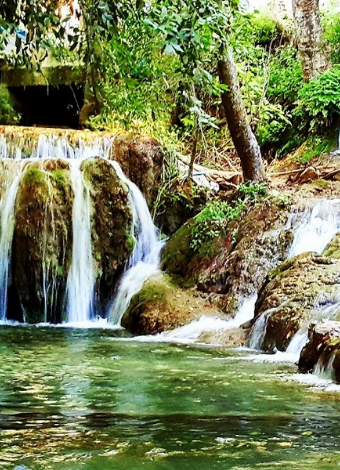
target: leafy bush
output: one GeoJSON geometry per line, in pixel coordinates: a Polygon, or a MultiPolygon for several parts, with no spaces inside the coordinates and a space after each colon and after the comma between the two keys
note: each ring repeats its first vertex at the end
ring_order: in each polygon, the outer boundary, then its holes
{"type": "Polygon", "coordinates": [[[332,15],[328,15],[324,17],[323,25],[324,33],[324,39],[329,46],[331,50],[331,54],[332,62],[335,66],[340,64],[340,50],[339,46],[340,42],[340,13],[332,15]]]}
{"type": "Polygon", "coordinates": [[[296,99],[297,94],[303,82],[302,70],[296,47],[292,45],[280,46],[276,51],[270,62],[270,71],[268,88],[267,92],[268,98],[284,105],[292,105],[296,99]]]}
{"type": "Polygon", "coordinates": [[[9,125],[18,124],[21,115],[14,110],[12,100],[9,92],[6,85],[2,84],[0,86],[0,124],[9,125]]]}
{"type": "Polygon", "coordinates": [[[338,66],[325,72],[318,77],[313,79],[308,83],[304,84],[298,95],[298,106],[295,112],[296,116],[305,117],[309,123],[309,130],[318,131],[330,126],[334,121],[335,117],[340,115],[340,67],[338,66]]]}
{"type": "Polygon", "coordinates": [[[227,227],[228,223],[232,220],[238,219],[245,207],[246,202],[237,200],[235,205],[232,206],[225,202],[219,201],[215,201],[207,204],[203,211],[198,214],[195,219],[195,223],[192,229],[192,237],[190,245],[191,248],[202,255],[209,251],[207,244],[224,233],[227,227]]]}

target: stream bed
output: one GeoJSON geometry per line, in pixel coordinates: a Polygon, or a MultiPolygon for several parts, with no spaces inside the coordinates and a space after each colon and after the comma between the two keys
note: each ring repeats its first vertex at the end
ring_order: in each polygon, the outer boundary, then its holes
{"type": "Polygon", "coordinates": [[[204,346],[143,342],[124,337],[123,332],[107,329],[76,329],[55,327],[1,326],[0,331],[0,468],[23,470],[73,470],[140,469],[153,470],[234,469],[334,469],[340,467],[340,393],[311,387],[289,378],[297,372],[294,364],[248,361],[250,352],[215,349],[204,346]]]}

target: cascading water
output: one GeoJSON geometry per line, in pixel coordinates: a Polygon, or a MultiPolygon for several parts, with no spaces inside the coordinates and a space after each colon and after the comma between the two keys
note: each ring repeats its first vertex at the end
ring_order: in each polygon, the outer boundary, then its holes
{"type": "Polygon", "coordinates": [[[305,252],[312,251],[320,254],[332,239],[340,230],[340,199],[324,200],[317,203],[312,207],[306,209],[302,215],[298,214],[294,214],[290,219],[289,224],[294,228],[294,239],[289,253],[288,258],[298,255],[305,252]]]}
{"type": "Polygon", "coordinates": [[[7,188],[0,202],[0,216],[1,224],[0,247],[0,320],[3,321],[6,319],[7,309],[8,283],[9,277],[9,270],[11,255],[11,251],[15,222],[15,215],[14,211],[15,205],[15,201],[22,173],[22,165],[21,165],[7,174],[6,173],[7,188]]]}
{"type": "Polygon", "coordinates": [[[112,141],[112,137],[94,138],[87,142],[80,138],[76,139],[74,143],[70,142],[67,136],[59,136],[52,134],[40,134],[36,140],[15,135],[11,136],[0,135],[0,159],[42,159],[46,158],[57,159],[84,159],[92,157],[99,157],[107,159],[111,157],[112,141]]]}
{"type": "Polygon", "coordinates": [[[144,282],[150,277],[159,272],[160,257],[160,253],[164,243],[158,237],[158,231],[154,224],[145,199],[138,187],[125,176],[117,162],[111,161],[112,164],[116,171],[118,176],[129,188],[129,198],[133,214],[132,236],[135,241],[135,246],[129,260],[128,267],[121,280],[118,289],[116,298],[110,309],[109,316],[109,320],[115,325],[120,325],[122,316],[128,307],[132,297],[142,288],[144,282]]]}
{"type": "Polygon", "coordinates": [[[73,222],[73,236],[72,261],[70,270],[67,281],[67,307],[68,321],[71,323],[82,323],[90,320],[93,316],[93,296],[95,276],[94,271],[94,264],[92,255],[91,232],[91,209],[90,192],[84,181],[82,173],[80,168],[81,160],[70,160],[70,172],[72,184],[74,192],[74,201],[72,214],[73,222]]]}
{"type": "MultiPolygon", "coordinates": [[[[324,200],[318,202],[311,207],[306,208],[304,213],[292,214],[288,222],[288,227],[292,228],[294,232],[294,239],[287,258],[290,258],[309,251],[321,254],[327,245],[340,230],[340,199],[324,200]]],[[[274,308],[263,314],[258,318],[253,327],[249,342],[249,346],[253,349],[260,349],[265,335],[268,319],[273,311],[278,310],[274,308]]],[[[299,331],[293,338],[290,345],[298,344],[300,351],[307,340],[306,334],[301,340],[301,334],[299,331]],[[303,340],[304,344],[300,345],[303,340]]],[[[336,310],[337,305],[340,300],[334,301],[334,305],[328,306],[324,309],[322,317],[326,318],[336,310]]],[[[315,317],[320,316],[320,309],[316,309],[315,313],[315,317]]]]}
{"type": "MultiPolygon", "coordinates": [[[[73,134],[70,138],[67,134],[60,136],[44,132],[36,138],[36,134],[13,130],[9,133],[0,135],[0,158],[6,160],[22,160],[67,159],[69,163],[71,181],[74,194],[72,215],[73,233],[73,241],[71,265],[67,278],[66,297],[67,322],[80,324],[93,318],[93,305],[95,273],[91,242],[91,204],[89,190],[84,182],[80,168],[81,161],[91,157],[99,157],[110,161],[113,138],[109,136],[91,138],[88,142],[73,134]]],[[[121,281],[114,307],[113,322],[118,323],[133,295],[137,292],[148,277],[158,272],[160,251],[163,244],[158,239],[157,230],[153,224],[145,199],[137,186],[127,179],[116,162],[111,162],[120,178],[129,188],[129,198],[133,215],[132,235],[135,240],[135,247],[129,261],[126,272],[121,281]]],[[[1,203],[1,223],[7,230],[2,229],[2,237],[0,241],[1,259],[0,274],[2,281],[1,318],[6,319],[8,271],[11,241],[13,234],[13,227],[9,230],[9,220],[12,216],[14,225],[14,208],[15,194],[20,181],[19,177],[11,185],[1,203]]],[[[48,255],[45,254],[49,241],[43,237],[42,288],[44,299],[44,319],[48,320],[47,305],[54,297],[55,268],[49,265],[48,255]]],[[[46,203],[46,217],[53,226],[54,220],[53,207],[46,203]]]]}

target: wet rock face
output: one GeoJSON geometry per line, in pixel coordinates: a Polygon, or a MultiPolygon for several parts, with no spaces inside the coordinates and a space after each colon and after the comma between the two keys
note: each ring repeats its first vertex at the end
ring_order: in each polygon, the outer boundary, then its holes
{"type": "Polygon", "coordinates": [[[333,379],[340,383],[340,322],[327,320],[325,321],[311,323],[308,330],[308,341],[301,353],[298,365],[300,372],[312,372],[317,369],[321,372],[327,371],[328,370],[333,379]]]}
{"type": "Polygon", "coordinates": [[[255,313],[256,319],[265,314],[268,315],[266,331],[262,345],[262,349],[272,351],[275,347],[280,350],[285,350],[293,336],[298,330],[302,324],[309,321],[317,310],[321,315],[323,309],[333,309],[336,315],[336,309],[340,310],[337,300],[340,294],[340,260],[323,256],[318,256],[311,253],[304,253],[283,263],[269,274],[267,282],[261,290],[256,304],[255,313]]]}
{"type": "Polygon", "coordinates": [[[163,252],[162,261],[163,268],[172,275],[182,279],[184,285],[196,285],[200,291],[209,294],[210,298],[226,313],[233,314],[238,308],[240,301],[253,295],[262,285],[268,272],[285,259],[292,242],[293,236],[291,230],[285,229],[285,225],[288,217],[288,211],[278,207],[276,203],[263,202],[251,208],[241,216],[240,221],[234,221],[229,224],[224,235],[212,240],[205,253],[197,253],[191,248],[192,230],[195,222],[193,218],[185,224],[169,241],[163,252]]]}
{"type": "MultiPolygon", "coordinates": [[[[15,209],[15,227],[13,243],[13,279],[12,292],[16,292],[18,300],[24,311],[26,321],[31,322],[45,321],[60,322],[63,318],[67,274],[71,263],[72,239],[72,212],[73,196],[67,163],[57,160],[52,163],[48,161],[29,163],[25,170],[18,190],[15,209]]],[[[9,307],[9,315],[20,316],[19,312],[13,312],[9,307]]]]}
{"type": "Polygon", "coordinates": [[[129,179],[137,185],[144,195],[149,204],[152,202],[156,194],[156,188],[160,182],[163,160],[163,153],[159,143],[154,139],[147,137],[143,137],[131,134],[120,134],[114,138],[112,151],[113,159],[117,161],[121,166],[123,171],[129,179]]]}
{"type": "Polygon", "coordinates": [[[256,207],[245,216],[229,236],[227,249],[219,253],[212,264],[198,276],[198,287],[200,291],[218,294],[217,300],[218,304],[224,311],[228,310],[233,303],[237,306],[238,299],[247,299],[260,289],[268,272],[284,260],[292,243],[293,237],[291,230],[284,228],[288,216],[282,212],[280,216],[276,204],[270,205],[265,204],[256,207]]]}
{"type": "Polygon", "coordinates": [[[92,250],[96,265],[96,283],[95,290],[99,311],[105,311],[111,299],[116,285],[123,271],[127,261],[133,249],[134,243],[130,232],[132,223],[132,216],[130,204],[128,198],[128,189],[119,179],[113,166],[106,160],[95,158],[84,161],[81,167],[85,180],[90,187],[92,206],[92,250]]]}

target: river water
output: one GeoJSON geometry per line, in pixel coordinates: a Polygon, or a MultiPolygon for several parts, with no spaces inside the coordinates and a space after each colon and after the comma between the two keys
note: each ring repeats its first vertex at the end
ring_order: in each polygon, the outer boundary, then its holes
{"type": "Polygon", "coordinates": [[[76,329],[57,327],[1,326],[0,331],[1,368],[0,373],[0,467],[6,469],[28,470],[47,469],[69,470],[144,469],[148,470],[199,469],[332,469],[340,467],[340,393],[312,388],[291,379],[296,372],[296,365],[249,360],[253,352],[214,349],[204,346],[169,344],[136,341],[125,337],[122,331],[109,329],[76,329]]]}

